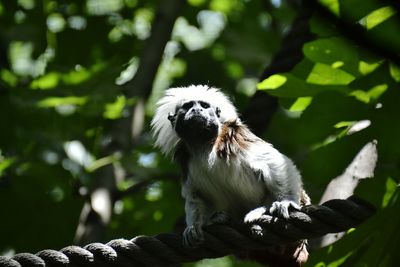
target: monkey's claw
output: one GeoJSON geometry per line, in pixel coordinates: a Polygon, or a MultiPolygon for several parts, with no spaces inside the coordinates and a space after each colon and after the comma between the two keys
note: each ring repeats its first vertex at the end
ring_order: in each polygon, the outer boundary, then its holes
{"type": "Polygon", "coordinates": [[[203,243],[204,241],[204,233],[201,227],[200,226],[196,226],[192,225],[187,227],[186,228],[183,233],[183,245],[186,247],[193,247],[191,248],[197,247],[203,243]]]}
{"type": "Polygon", "coordinates": [[[269,211],[271,213],[270,214],[282,217],[287,219],[288,217],[289,219],[289,208],[293,208],[297,210],[300,210],[301,208],[298,204],[293,201],[289,200],[284,200],[282,201],[277,201],[273,202],[271,207],[269,211]]]}
{"type": "Polygon", "coordinates": [[[267,211],[265,207],[259,207],[247,213],[244,219],[244,223],[248,224],[253,223],[262,219],[263,215],[265,215],[266,211],[267,211]]]}
{"type": "Polygon", "coordinates": [[[261,226],[259,225],[255,225],[257,224],[253,225],[250,227],[250,231],[253,236],[262,237],[263,235],[263,230],[261,226]]]}

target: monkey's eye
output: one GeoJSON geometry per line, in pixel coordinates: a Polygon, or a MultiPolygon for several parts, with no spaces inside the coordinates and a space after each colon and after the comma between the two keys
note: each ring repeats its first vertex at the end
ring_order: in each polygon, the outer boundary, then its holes
{"type": "Polygon", "coordinates": [[[194,104],[194,101],[190,101],[185,103],[180,107],[186,110],[190,109],[194,104]]]}
{"type": "Polygon", "coordinates": [[[201,107],[206,109],[210,107],[210,104],[206,102],[202,101],[199,101],[199,103],[201,107]]]}

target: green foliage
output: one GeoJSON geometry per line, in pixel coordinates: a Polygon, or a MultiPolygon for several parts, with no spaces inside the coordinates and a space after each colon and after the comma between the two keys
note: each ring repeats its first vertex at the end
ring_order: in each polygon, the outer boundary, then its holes
{"type": "MultiPolygon", "coordinates": [[[[0,0],[0,187],[0,208],[3,213],[0,230],[0,253],[9,255],[18,252],[33,252],[47,248],[60,248],[73,242],[83,206],[93,189],[105,184],[113,195],[112,216],[100,241],[143,234],[151,235],[178,229],[183,215],[178,168],[153,148],[149,125],[155,103],[167,87],[201,83],[223,88],[242,111],[257,88],[277,97],[281,106],[272,119],[266,138],[295,161],[301,170],[307,190],[316,204],[329,181],[342,173],[363,145],[373,140],[378,140],[378,164],[374,178],[362,182],[355,194],[374,204],[378,210],[376,216],[329,247],[313,252],[308,266],[399,266],[396,250],[400,243],[399,225],[400,131],[398,103],[400,98],[400,66],[381,55],[372,53],[368,46],[353,41],[335,25],[316,14],[310,19],[310,27],[317,37],[303,46],[303,59],[289,72],[275,74],[256,84],[260,74],[280,47],[281,41],[298,9],[291,1],[219,0],[188,0],[177,21],[154,80],[151,94],[144,107],[144,122],[139,137],[132,142],[130,135],[131,110],[140,104],[140,93],[129,84],[139,68],[145,45],[161,1],[128,0],[46,1],[21,0],[15,1],[0,0]]],[[[367,0],[322,0],[324,4],[339,18],[363,27],[367,38],[373,45],[395,54],[400,54],[399,15],[389,1],[367,0]]],[[[259,266],[254,263],[239,261],[232,256],[214,260],[205,260],[184,266],[259,266]]]]}
{"type": "MultiPolygon", "coordinates": [[[[378,140],[378,163],[373,181],[363,181],[357,191],[356,195],[374,204],[378,211],[375,217],[355,230],[348,233],[343,239],[327,248],[314,252],[307,266],[397,266],[399,262],[395,251],[400,241],[398,230],[400,223],[398,214],[400,202],[398,196],[400,151],[399,146],[400,127],[398,117],[398,102],[400,98],[398,79],[391,63],[368,52],[363,48],[344,38],[327,26],[322,27],[321,18],[313,17],[311,26],[319,36],[316,40],[306,44],[303,49],[305,57],[292,72],[273,75],[258,84],[258,88],[279,97],[281,102],[287,109],[292,118],[288,119],[285,114],[278,115],[271,126],[270,139],[278,146],[298,154],[296,161],[301,169],[307,185],[314,189],[312,198],[317,200],[331,178],[339,176],[363,145],[372,140],[378,140]],[[355,132],[351,130],[356,121],[365,125],[355,132]],[[291,133],[291,140],[282,137],[286,133],[291,133]]],[[[390,8],[377,6],[372,9],[366,9],[364,13],[355,15],[349,7],[340,5],[341,13],[348,13],[363,19],[365,28],[373,35],[383,34],[392,27],[398,27],[400,23],[383,26],[385,20],[397,15],[390,8]],[[379,33],[372,33],[377,25],[382,25],[379,33]]],[[[357,5],[368,6],[372,1],[363,1],[357,5]]],[[[393,42],[381,44],[390,48],[393,42]]],[[[399,36],[392,36],[397,41],[399,36]]],[[[356,1],[342,1],[347,3],[356,1]]]]}

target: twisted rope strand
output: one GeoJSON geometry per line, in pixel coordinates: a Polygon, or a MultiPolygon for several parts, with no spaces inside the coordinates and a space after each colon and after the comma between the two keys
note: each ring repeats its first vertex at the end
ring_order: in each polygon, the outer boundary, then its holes
{"type": "Polygon", "coordinates": [[[163,233],[153,237],[145,236],[138,236],[130,240],[120,239],[112,240],[106,244],[96,243],[89,244],[82,248],[77,246],[68,246],[59,251],[51,250],[43,250],[35,254],[25,253],[20,253],[11,257],[0,256],[0,267],[73,267],[96,266],[102,267],[155,266],[166,266],[186,262],[191,262],[206,258],[215,258],[239,252],[265,248],[272,245],[289,243],[298,240],[312,238],[330,233],[342,232],[358,225],[373,215],[375,211],[369,204],[354,198],[343,200],[335,199],[318,206],[311,205],[303,207],[300,211],[291,211],[289,219],[276,218],[270,215],[264,215],[258,220],[247,225],[212,225],[205,227],[205,243],[197,248],[187,248],[182,245],[182,236],[175,233],[163,233]]]}

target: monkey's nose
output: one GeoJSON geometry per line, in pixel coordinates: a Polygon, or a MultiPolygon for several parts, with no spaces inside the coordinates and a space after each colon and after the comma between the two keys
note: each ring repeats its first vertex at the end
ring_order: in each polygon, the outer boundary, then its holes
{"type": "Polygon", "coordinates": [[[192,109],[192,113],[196,114],[200,114],[202,112],[202,108],[196,108],[198,107],[192,109]]]}

